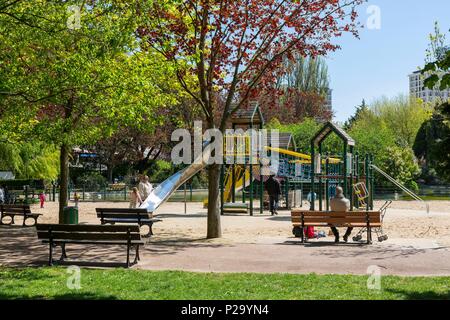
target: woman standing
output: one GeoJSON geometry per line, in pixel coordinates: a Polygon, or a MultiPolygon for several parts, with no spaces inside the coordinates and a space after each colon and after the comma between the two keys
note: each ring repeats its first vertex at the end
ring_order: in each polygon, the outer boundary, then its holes
{"type": "Polygon", "coordinates": [[[130,208],[135,208],[139,207],[142,203],[142,200],[137,188],[135,186],[130,193],[130,208]]]}

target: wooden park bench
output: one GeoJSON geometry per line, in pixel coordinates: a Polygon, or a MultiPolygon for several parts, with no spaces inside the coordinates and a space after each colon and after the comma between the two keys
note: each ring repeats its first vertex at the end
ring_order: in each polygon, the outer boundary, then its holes
{"type": "Polygon", "coordinates": [[[154,223],[163,221],[160,219],[153,218],[152,214],[146,211],[146,209],[138,208],[96,208],[97,216],[100,220],[102,225],[106,224],[110,224],[123,223],[132,224],[137,223],[141,227],[145,225],[149,226],[149,232],[144,236],[147,237],[153,235],[152,227],[154,223]]]}
{"type": "Polygon", "coordinates": [[[380,228],[382,225],[381,215],[380,211],[361,211],[335,212],[331,211],[325,212],[312,211],[297,209],[291,210],[291,217],[293,225],[293,232],[296,237],[301,237],[303,244],[305,241],[304,229],[309,226],[316,227],[343,227],[366,228],[367,234],[367,244],[372,244],[372,228],[380,228]]]}
{"type": "Polygon", "coordinates": [[[76,244],[109,245],[122,245],[127,246],[127,253],[126,268],[136,263],[140,260],[139,249],[140,245],[144,245],[144,242],[141,238],[139,226],[135,225],[108,226],[100,225],[69,225],[47,224],[36,224],[38,238],[44,243],[49,245],[49,265],[52,266],[54,262],[53,257],[53,251],[56,246],[60,246],[62,251],[60,262],[67,258],[66,248],[66,244],[76,244]],[[130,250],[135,247],[135,259],[131,265],[130,262],[130,250]]]}
{"type": "Polygon", "coordinates": [[[0,204],[0,224],[5,225],[15,225],[15,217],[19,216],[23,217],[23,221],[22,225],[23,227],[36,225],[38,219],[42,214],[31,213],[30,205],[20,205],[4,204],[0,204]],[[26,222],[29,218],[34,220],[34,224],[30,225],[27,225],[26,222]],[[2,220],[6,217],[10,217],[11,221],[8,223],[6,223],[2,220]]]}

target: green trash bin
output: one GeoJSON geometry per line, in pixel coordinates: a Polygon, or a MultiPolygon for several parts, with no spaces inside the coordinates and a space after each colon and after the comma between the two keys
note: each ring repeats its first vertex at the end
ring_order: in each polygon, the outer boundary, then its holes
{"type": "Polygon", "coordinates": [[[78,224],[78,208],[76,207],[64,207],[63,212],[63,224],[78,224]]]}

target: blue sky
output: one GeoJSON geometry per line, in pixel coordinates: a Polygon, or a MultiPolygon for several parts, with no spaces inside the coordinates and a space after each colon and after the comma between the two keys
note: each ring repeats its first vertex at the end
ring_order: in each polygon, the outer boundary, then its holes
{"type": "Polygon", "coordinates": [[[344,121],[354,113],[355,106],[360,104],[363,98],[369,103],[375,99],[384,95],[389,97],[408,93],[408,75],[418,67],[424,64],[425,54],[428,44],[428,35],[433,32],[435,20],[440,23],[441,31],[446,33],[448,43],[450,39],[448,31],[450,27],[450,0],[370,0],[361,7],[359,19],[366,24],[368,17],[367,8],[372,5],[380,7],[381,28],[370,30],[366,28],[360,33],[360,40],[350,36],[345,36],[334,41],[342,46],[342,49],[329,55],[327,59],[333,95],[333,105],[336,121],[344,121]]]}

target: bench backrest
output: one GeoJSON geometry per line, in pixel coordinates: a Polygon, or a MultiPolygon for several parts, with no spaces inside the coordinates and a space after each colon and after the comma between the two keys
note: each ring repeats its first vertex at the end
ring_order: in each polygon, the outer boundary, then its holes
{"type": "Polygon", "coordinates": [[[43,240],[70,240],[113,241],[124,241],[122,242],[142,240],[141,238],[139,226],[133,225],[107,226],[103,225],[72,225],[50,224],[36,224],[38,239],[43,240]]]}
{"type": "Polygon", "coordinates": [[[371,223],[381,223],[381,215],[379,211],[359,211],[335,212],[331,211],[327,212],[323,212],[300,210],[293,210],[291,213],[291,218],[293,223],[302,223],[302,216],[305,223],[331,224],[356,223],[366,223],[368,218],[371,223]]]}
{"type": "Polygon", "coordinates": [[[2,214],[10,213],[17,214],[31,214],[31,210],[29,205],[17,205],[7,204],[3,204],[1,205],[0,206],[0,210],[2,214]]]}
{"type": "Polygon", "coordinates": [[[103,219],[111,218],[134,219],[147,219],[151,218],[151,213],[147,212],[147,210],[146,209],[138,208],[134,209],[124,208],[96,208],[97,216],[98,218],[103,219]]]}

